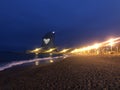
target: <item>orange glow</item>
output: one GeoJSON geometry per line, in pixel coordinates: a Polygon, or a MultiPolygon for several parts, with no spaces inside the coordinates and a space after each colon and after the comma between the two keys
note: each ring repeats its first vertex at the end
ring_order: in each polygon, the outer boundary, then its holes
{"type": "Polygon", "coordinates": [[[30,53],[39,53],[41,49],[42,48],[37,48],[35,49],[30,51],[30,53]]]}
{"type": "Polygon", "coordinates": [[[97,43],[93,45],[93,48],[98,49],[101,45],[97,43]]]}
{"type": "Polygon", "coordinates": [[[60,53],[64,53],[68,51],[70,49],[64,49],[60,51],[60,53]]]}
{"type": "Polygon", "coordinates": [[[55,50],[55,48],[52,48],[48,50],[45,52],[49,53],[55,50]]]}
{"type": "Polygon", "coordinates": [[[116,38],[110,39],[109,40],[99,43],[98,43],[88,46],[81,48],[77,48],[70,52],[71,53],[78,53],[91,50],[100,48],[101,47],[110,45],[113,46],[115,44],[120,42],[120,37],[116,38]]]}

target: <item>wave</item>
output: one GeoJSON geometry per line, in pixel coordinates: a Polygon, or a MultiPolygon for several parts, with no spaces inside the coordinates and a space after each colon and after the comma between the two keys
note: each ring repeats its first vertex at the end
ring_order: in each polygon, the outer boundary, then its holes
{"type": "Polygon", "coordinates": [[[56,57],[52,57],[42,58],[33,59],[29,60],[15,61],[8,63],[4,63],[0,65],[0,71],[2,71],[6,69],[10,68],[14,66],[20,65],[33,62],[38,61],[47,60],[61,58],[61,56],[60,56],[56,57]]]}

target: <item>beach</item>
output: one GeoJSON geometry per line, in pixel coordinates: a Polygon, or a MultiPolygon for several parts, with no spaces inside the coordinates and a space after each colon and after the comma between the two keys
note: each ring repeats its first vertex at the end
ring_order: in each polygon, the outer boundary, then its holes
{"type": "Polygon", "coordinates": [[[120,90],[120,56],[72,56],[67,58],[59,60],[58,62],[49,63],[42,65],[35,66],[34,64],[22,67],[20,66],[11,68],[0,72],[0,90],[120,90]]]}

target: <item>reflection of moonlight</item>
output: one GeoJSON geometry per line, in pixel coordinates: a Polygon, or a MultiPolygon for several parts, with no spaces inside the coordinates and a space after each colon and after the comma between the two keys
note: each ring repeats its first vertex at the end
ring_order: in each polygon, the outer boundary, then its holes
{"type": "Polygon", "coordinates": [[[51,60],[50,59],[50,63],[53,63],[55,61],[51,60]]]}
{"type": "Polygon", "coordinates": [[[35,61],[35,65],[38,66],[39,65],[39,61],[35,61]]]}

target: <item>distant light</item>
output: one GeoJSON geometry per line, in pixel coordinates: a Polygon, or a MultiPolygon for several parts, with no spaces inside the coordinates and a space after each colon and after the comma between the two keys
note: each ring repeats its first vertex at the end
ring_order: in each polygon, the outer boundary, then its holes
{"type": "Polygon", "coordinates": [[[51,60],[50,59],[50,63],[53,63],[55,61],[51,60]]]}
{"type": "Polygon", "coordinates": [[[54,34],[55,32],[56,31],[51,32],[54,34]]]}
{"type": "Polygon", "coordinates": [[[64,49],[60,51],[60,53],[64,53],[68,51],[70,49],[64,49]]]}
{"type": "Polygon", "coordinates": [[[46,53],[49,53],[55,50],[55,48],[52,48],[48,50],[47,49],[46,53]]]}
{"type": "Polygon", "coordinates": [[[116,43],[114,42],[115,40],[114,39],[110,39],[109,41],[109,45],[112,46],[116,43]]]}
{"type": "Polygon", "coordinates": [[[97,43],[93,45],[93,48],[98,49],[100,46],[100,44],[97,44],[97,43]]]}
{"type": "MultiPolygon", "coordinates": [[[[74,54],[81,53],[85,53],[85,51],[89,51],[88,52],[91,50],[95,49],[99,49],[101,47],[105,46],[110,45],[112,49],[113,44],[114,46],[115,44],[120,42],[120,37],[117,38],[113,38],[109,40],[105,41],[101,43],[97,43],[86,47],[81,48],[77,48],[71,51],[70,53],[74,53],[72,54],[76,53],[74,54]]],[[[99,53],[99,52],[98,51],[98,53],[99,53]]]]}
{"type": "Polygon", "coordinates": [[[41,48],[35,48],[35,49],[28,52],[32,53],[36,53],[36,54],[40,52],[41,48]]]}
{"type": "Polygon", "coordinates": [[[39,65],[39,61],[35,61],[35,65],[38,66],[39,65]]]}
{"type": "Polygon", "coordinates": [[[37,48],[33,51],[37,51],[36,52],[40,50],[40,48],[37,48]]]}

